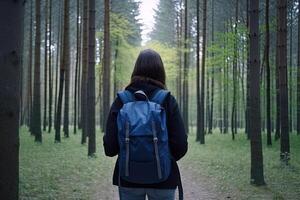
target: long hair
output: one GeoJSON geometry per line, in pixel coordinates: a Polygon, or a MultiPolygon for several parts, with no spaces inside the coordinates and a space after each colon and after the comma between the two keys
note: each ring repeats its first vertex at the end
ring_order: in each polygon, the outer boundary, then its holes
{"type": "Polygon", "coordinates": [[[155,51],[151,49],[147,49],[142,51],[141,51],[136,61],[131,77],[131,82],[133,82],[137,80],[143,80],[143,79],[149,82],[152,82],[164,88],[166,87],[166,76],[164,66],[161,58],[159,54],[155,51]]]}

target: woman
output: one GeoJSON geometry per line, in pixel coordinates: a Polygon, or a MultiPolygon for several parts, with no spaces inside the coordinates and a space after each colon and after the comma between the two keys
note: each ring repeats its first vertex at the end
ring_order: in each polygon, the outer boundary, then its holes
{"type": "MultiPolygon", "coordinates": [[[[149,200],[175,200],[175,191],[177,186],[182,190],[179,170],[176,162],[186,154],[188,146],[187,141],[187,137],[176,99],[172,95],[168,95],[162,104],[166,111],[166,122],[168,133],[169,148],[172,156],[171,167],[171,172],[167,180],[154,184],[141,184],[133,183],[123,180],[119,175],[119,169],[118,162],[116,162],[113,177],[113,184],[119,186],[119,194],[121,200],[145,200],[146,194],[149,200]]],[[[140,52],[135,64],[135,66],[131,78],[131,82],[125,89],[133,93],[139,90],[144,91],[147,96],[150,97],[159,89],[166,89],[166,77],[163,63],[159,54],[151,49],[147,49],[140,52]]],[[[123,104],[121,100],[118,96],[113,103],[110,110],[106,125],[106,132],[103,138],[103,142],[106,155],[112,157],[119,154],[118,132],[117,123],[117,115],[123,104]]]]}

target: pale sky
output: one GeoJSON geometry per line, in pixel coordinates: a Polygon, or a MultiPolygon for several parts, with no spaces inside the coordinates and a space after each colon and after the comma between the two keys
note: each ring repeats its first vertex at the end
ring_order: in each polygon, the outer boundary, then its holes
{"type": "Polygon", "coordinates": [[[153,29],[154,23],[154,14],[155,14],[154,10],[157,7],[159,0],[141,0],[140,9],[140,15],[139,20],[140,18],[142,25],[143,23],[142,30],[142,45],[143,45],[150,39],[148,35],[151,31],[153,29]]]}

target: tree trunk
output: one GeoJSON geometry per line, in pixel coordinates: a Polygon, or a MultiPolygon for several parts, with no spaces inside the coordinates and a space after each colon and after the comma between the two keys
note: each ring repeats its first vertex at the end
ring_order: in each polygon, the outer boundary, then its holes
{"type": "Polygon", "coordinates": [[[260,72],[259,37],[259,0],[251,0],[250,3],[250,63],[249,78],[250,82],[249,93],[249,129],[251,149],[251,183],[257,185],[265,185],[263,167],[263,155],[262,151],[261,128],[260,105],[260,72]]]}
{"type": "Polygon", "coordinates": [[[52,0],[49,0],[49,44],[48,48],[49,58],[49,102],[48,109],[49,107],[48,116],[48,133],[50,133],[52,128],[52,112],[53,94],[53,74],[52,57],[51,49],[52,39],[52,0]]]}
{"type": "MultiPolygon", "coordinates": [[[[177,63],[178,68],[177,69],[176,86],[176,98],[177,100],[179,105],[181,104],[181,90],[182,86],[181,81],[182,81],[181,72],[182,68],[181,63],[182,63],[181,56],[181,39],[182,41],[181,34],[182,30],[181,17],[181,9],[179,9],[176,14],[176,27],[177,45],[177,54],[178,58],[177,63]]],[[[181,6],[182,2],[182,1],[183,0],[179,1],[179,6],[181,6]]],[[[179,106],[180,111],[181,109],[181,107],[179,106]]]]}
{"type": "Polygon", "coordinates": [[[0,161],[0,199],[17,200],[19,192],[19,129],[20,83],[21,61],[21,51],[20,47],[22,46],[23,9],[24,1],[0,1],[0,22],[1,26],[0,49],[0,64],[1,68],[0,79],[0,131],[0,161]],[[13,30],[11,27],[12,23],[14,25],[13,30]]]}
{"type": "MultiPolygon", "coordinates": [[[[297,61],[297,135],[300,135],[300,12],[298,12],[298,44],[297,61]]],[[[298,10],[300,10],[300,0],[298,0],[298,10]]]]}
{"type": "Polygon", "coordinates": [[[183,121],[187,132],[187,134],[189,129],[188,118],[188,61],[189,57],[188,48],[189,48],[188,41],[189,30],[188,29],[188,7],[187,0],[185,0],[185,5],[184,3],[185,8],[184,15],[184,53],[183,57],[184,61],[183,72],[183,94],[182,105],[183,121]]]}
{"type": "MultiPolygon", "coordinates": [[[[279,55],[278,46],[276,49],[276,124],[275,137],[275,141],[276,141],[280,138],[281,134],[280,127],[280,100],[279,83],[279,72],[278,61],[279,55]]],[[[278,37],[278,32],[277,30],[277,36],[276,41],[278,44],[279,35],[278,37]]],[[[278,22],[278,17],[277,19],[277,24],[278,22]]]]}
{"type": "Polygon", "coordinates": [[[32,120],[31,122],[32,126],[31,130],[35,136],[35,141],[38,142],[42,142],[41,118],[41,102],[40,95],[41,97],[40,78],[40,57],[41,37],[41,21],[40,23],[41,16],[40,7],[41,5],[40,0],[36,0],[35,7],[36,5],[36,18],[35,49],[35,56],[34,77],[34,90],[33,105],[32,120]]]}
{"type": "MultiPolygon", "coordinates": [[[[280,108],[280,96],[279,79],[279,58],[280,56],[279,49],[278,45],[277,45],[276,50],[276,124],[275,137],[275,141],[277,141],[281,136],[281,122],[280,118],[281,113],[280,108]]],[[[276,35],[276,44],[278,44],[279,44],[279,32],[277,29],[276,35]]],[[[279,23],[279,17],[277,17],[277,27],[279,23]]],[[[276,28],[278,29],[280,28],[276,28]]]]}
{"type": "Polygon", "coordinates": [[[33,43],[33,22],[33,0],[31,0],[30,3],[30,29],[29,36],[30,34],[29,45],[29,60],[28,75],[27,82],[28,80],[27,87],[28,91],[27,96],[27,108],[28,118],[27,125],[29,126],[29,131],[30,131],[32,135],[33,133],[30,129],[31,128],[30,126],[32,118],[32,65],[33,65],[32,61],[32,57],[33,47],[32,49],[33,43]]]}
{"type": "MultiPolygon", "coordinates": [[[[82,128],[81,123],[81,89],[80,91],[81,85],[81,74],[82,52],[82,23],[80,23],[79,30],[79,47],[78,52],[79,50],[78,65],[78,75],[77,90],[77,100],[78,98],[77,107],[77,121],[78,129],[80,129],[82,128]]],[[[81,15],[79,16],[82,16],[82,3],[81,5],[80,11],[81,15]]]]}
{"type": "Polygon", "coordinates": [[[88,60],[87,62],[88,56],[88,10],[88,0],[84,1],[83,20],[83,32],[82,51],[82,72],[81,91],[81,121],[82,133],[81,144],[85,144],[86,143],[87,131],[87,85],[87,70],[88,60]]]}
{"type": "Polygon", "coordinates": [[[88,143],[88,156],[94,156],[96,151],[96,147],[95,128],[95,35],[95,4],[95,0],[89,0],[89,49],[88,54],[89,58],[88,73],[88,94],[87,99],[88,105],[87,109],[88,113],[87,119],[87,129],[89,138],[88,143]]]}
{"type": "Polygon", "coordinates": [[[289,36],[290,46],[289,44],[290,49],[289,63],[289,80],[291,80],[287,83],[289,83],[289,105],[290,103],[289,110],[289,132],[292,132],[293,130],[293,91],[292,93],[293,89],[293,68],[293,9],[294,1],[292,0],[290,2],[289,0],[290,6],[290,12],[289,10],[290,18],[290,38],[289,36]]]}
{"type": "Polygon", "coordinates": [[[80,23],[80,0],[77,0],[77,14],[76,21],[77,19],[76,28],[76,54],[75,71],[75,75],[74,82],[75,80],[74,87],[74,110],[73,133],[76,134],[77,130],[77,110],[78,86],[78,70],[79,66],[80,48],[80,34],[79,36],[80,29],[79,31],[80,23]]]}
{"type": "Polygon", "coordinates": [[[61,60],[61,54],[60,56],[62,49],[62,30],[62,24],[63,26],[62,19],[62,3],[63,2],[59,1],[59,18],[58,23],[57,40],[57,44],[56,46],[57,50],[56,59],[55,76],[55,93],[54,100],[55,98],[54,107],[54,126],[56,126],[57,104],[58,98],[58,87],[59,83],[58,82],[59,72],[61,60]]]}
{"type": "MultiPolygon", "coordinates": [[[[224,99],[223,114],[224,128],[223,133],[228,133],[228,70],[229,66],[228,61],[227,59],[228,55],[226,48],[228,45],[228,39],[227,36],[224,42],[224,45],[226,56],[224,59],[225,60],[224,71],[224,99]]],[[[224,26],[226,26],[226,34],[228,34],[228,24],[224,26]]]]}
{"type": "MultiPolygon", "coordinates": [[[[182,8],[180,10],[180,29],[179,50],[179,84],[179,92],[178,96],[179,100],[179,108],[182,114],[183,114],[183,102],[182,104],[183,98],[183,81],[182,83],[183,77],[183,69],[182,60],[183,54],[182,49],[183,43],[182,45],[183,39],[183,33],[184,19],[183,21],[184,9],[182,8]]],[[[180,7],[182,7],[183,2],[183,0],[180,0],[180,7]]]]}
{"type": "Polygon", "coordinates": [[[288,98],[287,75],[287,0],[277,0],[277,12],[278,22],[277,26],[278,36],[278,41],[277,45],[278,51],[278,58],[279,82],[280,104],[280,120],[281,142],[281,152],[280,157],[283,161],[287,161],[289,157],[290,149],[289,139],[288,108],[288,98]]]}
{"type": "Polygon", "coordinates": [[[205,103],[205,111],[204,113],[205,115],[204,120],[205,118],[204,127],[204,132],[205,134],[208,133],[209,122],[210,116],[210,89],[209,85],[210,81],[210,77],[209,68],[206,72],[206,96],[205,94],[206,100],[204,101],[205,103]]]}
{"type": "Polygon", "coordinates": [[[197,0],[196,8],[197,16],[197,26],[196,31],[197,35],[196,44],[196,66],[197,70],[196,79],[196,85],[197,103],[197,126],[196,137],[196,141],[200,141],[201,134],[200,133],[201,129],[200,122],[201,124],[200,117],[200,79],[200,30],[200,26],[199,7],[199,0],[197,0]]]}
{"type": "Polygon", "coordinates": [[[117,83],[117,64],[118,54],[119,42],[119,38],[117,38],[116,43],[115,49],[114,62],[114,83],[113,87],[114,93],[112,94],[116,95],[117,93],[117,89],[118,91],[117,86],[118,88],[117,83]]]}
{"type": "MultiPolygon", "coordinates": [[[[102,97],[103,93],[102,92],[103,88],[103,84],[102,84],[103,82],[102,77],[103,79],[103,68],[101,69],[100,67],[99,69],[99,86],[98,84],[99,90],[99,99],[102,99],[103,101],[103,95],[102,97]]],[[[101,131],[105,131],[103,129],[104,120],[104,116],[100,114],[99,118],[100,126],[101,131]]],[[[103,104],[100,100],[99,107],[99,113],[103,113],[103,104]]]]}
{"type": "Polygon", "coordinates": [[[269,21],[269,0],[266,0],[265,13],[265,24],[266,28],[265,43],[265,55],[266,73],[266,81],[267,89],[266,87],[267,97],[267,103],[266,101],[267,107],[267,145],[272,145],[271,130],[271,97],[270,78],[270,71],[269,54],[270,40],[269,21]]]}
{"type": "Polygon", "coordinates": [[[102,126],[103,126],[103,130],[106,131],[105,129],[106,124],[105,123],[109,112],[110,106],[110,1],[108,0],[104,0],[104,47],[103,66],[103,79],[102,77],[103,83],[103,91],[102,89],[103,95],[102,93],[103,101],[103,116],[104,118],[102,126]]]}
{"type": "MultiPolygon", "coordinates": [[[[210,113],[209,118],[210,116],[209,123],[208,133],[212,133],[213,123],[213,116],[214,100],[214,75],[215,77],[214,68],[216,66],[212,66],[211,68],[212,72],[211,77],[211,94],[210,109],[210,113]]],[[[211,33],[212,33],[211,38],[212,45],[214,45],[214,0],[212,0],[212,20],[211,24],[212,28],[211,33]]],[[[214,53],[212,53],[212,60],[214,60],[214,53]]]]}
{"type": "Polygon", "coordinates": [[[238,16],[239,1],[237,0],[236,0],[235,17],[235,21],[234,32],[235,36],[234,43],[233,70],[233,97],[232,112],[231,123],[232,135],[232,139],[235,140],[235,135],[237,132],[237,65],[238,55],[237,36],[238,38],[237,34],[238,16]]]}
{"type": "MultiPolygon", "coordinates": [[[[248,36],[246,40],[247,46],[247,59],[246,82],[246,101],[245,118],[245,132],[247,135],[247,139],[250,139],[249,129],[249,119],[248,115],[249,111],[249,84],[250,86],[249,79],[249,75],[250,63],[249,59],[250,55],[249,46],[249,38],[248,36]]],[[[246,7],[247,13],[246,25],[249,33],[250,28],[249,25],[249,5],[250,1],[249,0],[245,0],[247,1],[246,3],[247,9],[246,7]]]]}
{"type": "Polygon", "coordinates": [[[48,49],[47,45],[48,41],[48,0],[45,0],[45,24],[44,41],[44,102],[43,109],[44,107],[43,120],[43,131],[46,131],[47,121],[47,93],[48,75],[48,49]]]}
{"type": "Polygon", "coordinates": [[[70,85],[70,70],[71,72],[70,65],[70,56],[69,37],[69,3],[70,5],[69,0],[66,0],[64,10],[65,10],[64,19],[64,32],[63,61],[65,73],[65,87],[64,111],[64,121],[63,125],[64,137],[68,138],[69,136],[69,105],[70,85]]]}
{"type": "Polygon", "coordinates": [[[207,10],[207,0],[204,0],[203,3],[203,27],[202,32],[203,36],[202,53],[201,73],[201,88],[200,107],[200,142],[201,144],[205,144],[205,139],[204,134],[205,136],[204,123],[204,99],[205,89],[204,91],[205,85],[205,65],[206,47],[206,28],[207,10]]]}
{"type": "Polygon", "coordinates": [[[60,64],[60,77],[59,92],[57,106],[56,118],[55,133],[55,142],[60,142],[61,138],[60,134],[61,124],[61,118],[63,93],[65,74],[67,73],[66,70],[68,70],[69,66],[69,0],[64,0],[64,21],[63,25],[64,29],[63,34],[63,45],[61,57],[62,57],[62,61],[60,64]]]}
{"type": "MultiPolygon", "coordinates": [[[[69,104],[70,86],[70,75],[71,71],[70,66],[69,50],[67,50],[67,52],[63,55],[66,56],[65,61],[65,88],[64,93],[65,91],[64,100],[64,118],[63,125],[64,137],[67,138],[69,137],[69,104]]],[[[68,46],[67,48],[69,48],[68,46]]]]}
{"type": "MultiPolygon", "coordinates": [[[[240,106],[241,110],[240,108],[240,128],[245,128],[245,112],[246,108],[245,97],[245,70],[247,66],[246,64],[245,66],[245,61],[247,58],[246,53],[247,55],[247,45],[246,47],[244,40],[241,45],[242,45],[242,59],[240,79],[241,79],[241,85],[242,95],[241,99],[242,103],[242,106],[240,106]]],[[[247,32],[244,36],[246,39],[248,36],[247,32]]]]}

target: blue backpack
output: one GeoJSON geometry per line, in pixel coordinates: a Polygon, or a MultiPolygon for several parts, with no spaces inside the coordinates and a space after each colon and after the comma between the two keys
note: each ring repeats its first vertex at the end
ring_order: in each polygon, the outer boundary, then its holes
{"type": "Polygon", "coordinates": [[[161,106],[166,96],[170,93],[166,90],[158,90],[150,100],[144,92],[140,90],[134,93],[134,96],[130,91],[125,90],[118,93],[118,97],[122,100],[123,106],[120,110],[117,117],[118,135],[120,150],[118,161],[119,163],[119,174],[122,179],[133,183],[146,184],[158,183],[167,179],[170,174],[171,168],[171,155],[169,150],[168,137],[168,133],[166,123],[166,110],[161,106]]]}

